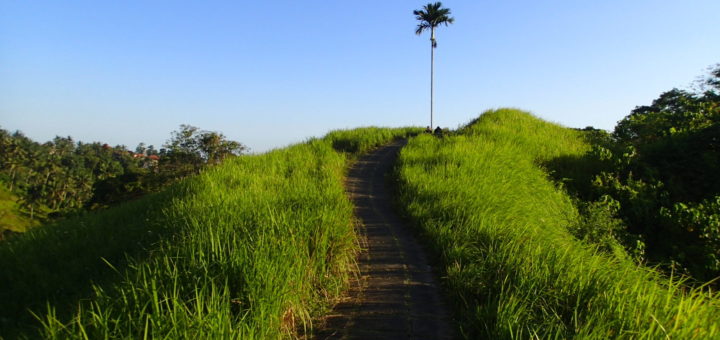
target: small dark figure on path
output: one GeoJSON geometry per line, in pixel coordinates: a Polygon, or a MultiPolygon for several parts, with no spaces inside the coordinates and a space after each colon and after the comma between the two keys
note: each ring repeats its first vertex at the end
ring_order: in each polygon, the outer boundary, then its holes
{"type": "Polygon", "coordinates": [[[427,126],[425,130],[425,133],[432,133],[432,130],[430,126],[427,126]]]}
{"type": "Polygon", "coordinates": [[[443,132],[441,128],[438,125],[437,127],[434,131],[434,134],[437,136],[442,136],[443,132]]]}

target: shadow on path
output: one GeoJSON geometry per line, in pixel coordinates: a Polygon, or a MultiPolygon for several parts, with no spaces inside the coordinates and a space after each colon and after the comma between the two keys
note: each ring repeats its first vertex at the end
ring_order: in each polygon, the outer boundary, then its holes
{"type": "Polygon", "coordinates": [[[423,250],[412,234],[393,211],[391,205],[391,194],[385,184],[385,174],[391,170],[400,149],[407,141],[394,142],[378,149],[357,161],[351,169],[347,182],[346,188],[355,206],[355,213],[362,224],[358,233],[365,239],[359,259],[360,278],[352,286],[347,297],[337,305],[326,318],[325,327],[316,334],[316,339],[452,339],[449,314],[441,296],[439,287],[423,250]]]}

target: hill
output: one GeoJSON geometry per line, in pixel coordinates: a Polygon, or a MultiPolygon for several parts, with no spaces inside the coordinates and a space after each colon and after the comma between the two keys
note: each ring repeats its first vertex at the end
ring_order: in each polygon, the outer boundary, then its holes
{"type": "MultiPolygon", "coordinates": [[[[454,305],[463,335],[468,338],[508,339],[513,338],[712,338],[720,335],[720,312],[718,295],[700,288],[690,289],[677,280],[635,263],[619,244],[608,242],[592,243],[578,237],[578,230],[612,230],[614,221],[610,215],[581,214],[561,183],[554,182],[546,165],[564,157],[577,158],[593,150],[582,132],[543,121],[519,110],[502,109],[486,112],[452,136],[437,138],[423,135],[412,139],[401,153],[397,171],[400,204],[437,256],[447,293],[454,305]]],[[[584,169],[568,169],[579,173],[584,169]]]]}
{"type": "Polygon", "coordinates": [[[321,313],[344,285],[351,268],[356,247],[351,204],[344,192],[343,181],[347,165],[357,155],[375,146],[418,131],[414,129],[363,128],[349,131],[334,131],[324,137],[262,155],[236,157],[175,184],[168,189],[106,210],[90,213],[33,229],[0,245],[0,336],[8,338],[24,336],[54,339],[118,338],[275,338],[309,327],[312,317],[321,313]]]}

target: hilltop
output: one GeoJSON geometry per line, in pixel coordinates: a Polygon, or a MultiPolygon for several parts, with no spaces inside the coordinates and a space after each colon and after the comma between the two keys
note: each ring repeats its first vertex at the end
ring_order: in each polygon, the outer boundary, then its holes
{"type": "Polygon", "coordinates": [[[712,338],[720,335],[720,312],[718,295],[704,286],[688,288],[686,278],[669,277],[643,264],[641,250],[626,242],[627,232],[612,196],[593,202],[586,202],[572,196],[567,189],[569,185],[587,185],[570,180],[591,179],[596,169],[591,162],[599,149],[593,146],[597,131],[571,129],[543,121],[526,112],[509,109],[499,109],[486,112],[453,135],[440,138],[422,135],[412,139],[401,153],[398,166],[400,205],[436,255],[448,297],[453,304],[462,334],[468,338],[655,338],[667,336],[681,338],[712,338]],[[568,162],[577,159],[587,159],[587,162],[568,162]]]}

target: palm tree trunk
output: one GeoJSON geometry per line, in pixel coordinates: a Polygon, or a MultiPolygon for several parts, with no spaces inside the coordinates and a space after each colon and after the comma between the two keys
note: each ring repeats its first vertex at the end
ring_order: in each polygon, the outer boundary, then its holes
{"type": "Polygon", "coordinates": [[[434,79],[434,28],[435,27],[431,28],[431,83],[430,90],[431,94],[430,99],[430,124],[431,130],[433,127],[433,109],[434,79]]]}

